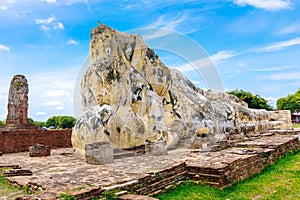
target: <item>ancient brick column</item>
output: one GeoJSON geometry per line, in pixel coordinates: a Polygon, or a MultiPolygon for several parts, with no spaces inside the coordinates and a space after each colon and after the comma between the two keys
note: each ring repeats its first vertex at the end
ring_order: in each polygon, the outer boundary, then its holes
{"type": "Polygon", "coordinates": [[[14,129],[24,129],[39,128],[34,125],[29,123],[28,116],[28,91],[29,93],[28,83],[26,77],[22,75],[15,75],[11,81],[10,86],[10,88],[8,98],[8,113],[5,126],[3,129],[13,130],[14,129]]]}

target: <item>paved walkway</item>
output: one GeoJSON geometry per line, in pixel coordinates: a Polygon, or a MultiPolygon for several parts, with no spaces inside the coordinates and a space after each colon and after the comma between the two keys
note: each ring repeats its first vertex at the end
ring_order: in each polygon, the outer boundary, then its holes
{"type": "Polygon", "coordinates": [[[28,152],[23,153],[5,154],[0,158],[0,165],[19,165],[23,169],[28,169],[33,172],[33,176],[10,177],[9,181],[15,181],[20,185],[25,185],[30,182],[33,183],[42,189],[53,194],[58,194],[68,190],[89,186],[109,185],[113,183],[129,180],[141,174],[158,170],[171,164],[176,160],[179,160],[181,156],[183,156],[186,150],[180,149],[169,151],[167,155],[158,157],[142,155],[142,156],[119,159],[115,160],[113,163],[104,165],[94,165],[86,164],[85,160],[83,157],[73,154],[71,149],[53,149],[50,157],[29,157],[28,152]]]}

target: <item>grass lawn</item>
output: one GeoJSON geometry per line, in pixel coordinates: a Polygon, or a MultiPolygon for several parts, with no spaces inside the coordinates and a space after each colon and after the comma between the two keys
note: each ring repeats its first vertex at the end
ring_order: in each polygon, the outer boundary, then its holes
{"type": "Polygon", "coordinates": [[[247,180],[242,181],[230,187],[223,190],[199,184],[188,182],[182,185],[168,191],[167,192],[155,197],[164,200],[195,200],[199,199],[212,200],[216,199],[227,200],[250,199],[278,200],[280,199],[284,200],[291,199],[289,200],[300,199],[300,150],[296,153],[287,155],[283,158],[277,160],[276,164],[268,166],[264,169],[262,173],[256,175],[247,180]]]}
{"type": "Polygon", "coordinates": [[[293,124],[293,128],[300,128],[300,124],[293,124]]]}
{"type": "Polygon", "coordinates": [[[3,172],[4,169],[0,169],[0,199],[2,200],[2,197],[5,200],[15,199],[13,198],[19,195],[26,194],[23,190],[16,188],[13,186],[8,182],[5,179],[2,172],[3,172]]]}

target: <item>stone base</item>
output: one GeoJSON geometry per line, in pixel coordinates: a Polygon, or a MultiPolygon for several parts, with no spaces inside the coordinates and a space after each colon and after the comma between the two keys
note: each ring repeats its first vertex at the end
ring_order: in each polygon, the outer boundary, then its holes
{"type": "Polygon", "coordinates": [[[29,156],[32,157],[41,157],[50,156],[50,148],[44,145],[40,144],[35,144],[37,145],[31,146],[29,148],[29,156]]]}
{"type": "Polygon", "coordinates": [[[86,161],[88,164],[92,164],[99,165],[111,163],[113,162],[113,153],[114,153],[112,144],[108,142],[96,142],[94,143],[85,145],[85,155],[86,161]]]}
{"type": "Polygon", "coordinates": [[[168,154],[167,150],[166,141],[164,140],[159,140],[154,142],[148,141],[146,141],[145,144],[146,155],[159,156],[163,155],[167,155],[168,154]]]}

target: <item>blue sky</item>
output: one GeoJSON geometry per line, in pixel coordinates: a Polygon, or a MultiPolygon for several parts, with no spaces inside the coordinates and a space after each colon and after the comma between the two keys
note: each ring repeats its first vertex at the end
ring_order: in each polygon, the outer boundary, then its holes
{"type": "MultiPolygon", "coordinates": [[[[90,32],[93,27],[97,26],[99,21],[120,31],[127,31],[132,29],[150,27],[165,28],[180,32],[200,44],[211,57],[215,64],[221,76],[225,90],[231,90],[236,88],[250,91],[274,102],[278,98],[295,92],[300,86],[300,1],[296,0],[185,0],[178,1],[138,0],[113,1],[102,0],[0,0],[0,119],[6,119],[7,95],[11,78],[16,74],[23,74],[27,77],[30,87],[30,99],[29,116],[37,120],[45,120],[52,115],[73,115],[73,94],[75,82],[83,63],[88,56],[90,32]]],[[[193,82],[201,87],[206,87],[201,76],[186,68],[186,64],[180,59],[169,53],[158,51],[162,61],[168,66],[182,70],[193,82]]]]}

